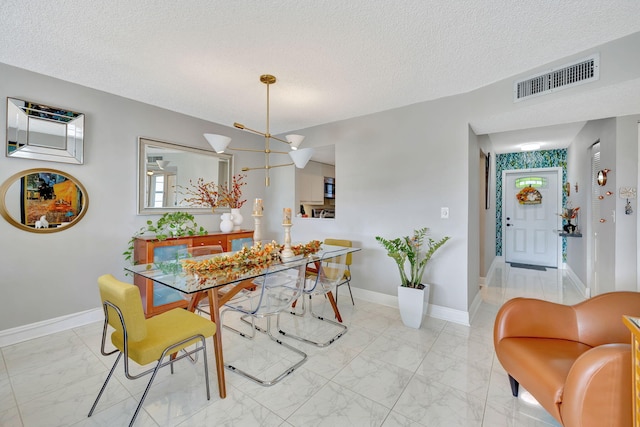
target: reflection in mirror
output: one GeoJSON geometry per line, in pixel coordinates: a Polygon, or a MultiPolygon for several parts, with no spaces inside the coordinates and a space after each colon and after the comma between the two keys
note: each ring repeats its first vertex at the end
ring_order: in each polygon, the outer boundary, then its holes
{"type": "Polygon", "coordinates": [[[82,114],[58,108],[12,98],[7,98],[7,156],[40,160],[80,164],[83,164],[83,149],[84,115],[82,114]]]}
{"type": "Polygon", "coordinates": [[[13,175],[4,182],[0,188],[0,213],[9,223],[23,230],[42,233],[61,231],[75,224],[85,215],[88,204],[88,196],[84,187],[75,178],[64,172],[52,169],[30,169],[13,175]]]}
{"type": "Polygon", "coordinates": [[[301,217],[314,218],[332,219],[336,217],[336,194],[335,145],[327,145],[329,146],[314,147],[315,152],[310,161],[304,169],[296,169],[296,198],[298,209],[297,215],[301,217]]]}
{"type": "Polygon", "coordinates": [[[183,200],[188,197],[183,190],[189,187],[190,181],[195,182],[200,178],[207,182],[213,182],[222,184],[231,182],[233,168],[231,155],[218,153],[203,149],[188,147],[147,138],[139,137],[138,167],[138,214],[162,214],[167,212],[178,211],[194,213],[211,213],[211,208],[193,207],[183,200]]]}

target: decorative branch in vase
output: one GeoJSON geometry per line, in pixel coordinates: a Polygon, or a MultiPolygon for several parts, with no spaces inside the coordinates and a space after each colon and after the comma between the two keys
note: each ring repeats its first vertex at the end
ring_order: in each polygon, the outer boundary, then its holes
{"type": "Polygon", "coordinates": [[[184,195],[185,193],[188,197],[183,200],[193,206],[209,207],[213,210],[219,206],[221,206],[220,199],[220,193],[218,189],[219,187],[215,182],[205,182],[203,178],[198,178],[195,183],[191,180],[189,180],[189,187],[184,190],[184,195]]]}
{"type": "Polygon", "coordinates": [[[577,216],[580,209],[579,207],[573,208],[571,202],[567,201],[566,207],[563,210],[562,214],[558,215],[562,218],[567,221],[567,224],[563,225],[563,229],[566,233],[571,234],[575,233],[577,228],[577,224],[573,224],[571,220],[577,220],[577,216]]]}
{"type": "Polygon", "coordinates": [[[243,181],[247,176],[242,174],[233,175],[231,186],[226,183],[222,186],[218,186],[219,206],[225,206],[234,209],[239,209],[245,204],[247,200],[242,198],[242,187],[247,183],[243,181]]]}

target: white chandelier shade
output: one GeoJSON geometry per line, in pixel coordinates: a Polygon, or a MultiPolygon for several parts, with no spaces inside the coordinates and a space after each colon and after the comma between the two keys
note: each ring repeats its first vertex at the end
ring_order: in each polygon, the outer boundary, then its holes
{"type": "Polygon", "coordinates": [[[207,134],[209,133],[203,135],[214,150],[218,153],[224,153],[225,150],[230,143],[232,138],[226,136],[215,134],[207,134]]]}
{"type": "Polygon", "coordinates": [[[156,162],[159,168],[159,169],[163,170],[167,167],[170,162],[171,161],[163,160],[157,160],[156,162]]]}
{"type": "Polygon", "coordinates": [[[305,137],[301,135],[291,134],[290,135],[286,135],[286,139],[290,144],[292,150],[297,150],[300,145],[303,141],[305,137]]]}
{"type": "Polygon", "coordinates": [[[289,155],[293,161],[296,167],[301,169],[305,167],[313,155],[315,151],[313,148],[305,148],[303,149],[294,150],[289,152],[289,155]]]}

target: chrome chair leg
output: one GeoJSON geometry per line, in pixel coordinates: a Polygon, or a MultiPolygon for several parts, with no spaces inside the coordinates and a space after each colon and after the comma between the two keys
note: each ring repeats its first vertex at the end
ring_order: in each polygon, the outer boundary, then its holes
{"type": "Polygon", "coordinates": [[[310,315],[314,318],[334,325],[340,329],[338,333],[327,341],[323,342],[316,341],[284,331],[280,326],[280,315],[278,315],[277,320],[276,326],[280,334],[284,336],[288,337],[310,344],[314,345],[321,348],[329,346],[331,344],[341,337],[347,332],[348,328],[346,325],[334,321],[320,316],[313,311],[311,294],[309,296],[309,309],[310,315]]]}
{"type": "MultiPolygon", "coordinates": [[[[254,339],[256,330],[267,334],[270,339],[280,345],[298,354],[301,358],[298,362],[288,367],[277,376],[269,380],[263,380],[245,371],[230,363],[225,363],[225,368],[229,370],[245,377],[264,387],[268,387],[276,384],[293,372],[305,363],[307,358],[307,354],[296,348],[280,340],[271,333],[271,316],[266,316],[267,322],[266,330],[255,325],[255,317],[251,315],[251,334],[246,334],[234,328],[225,325],[222,321],[224,313],[229,310],[224,310],[221,314],[221,323],[226,329],[230,330],[247,339],[254,339]]],[[[244,319],[245,315],[240,318],[246,323],[250,323],[244,319]]]]}
{"type": "Polygon", "coordinates": [[[121,357],[122,357],[123,353],[118,353],[118,355],[108,375],[99,392],[97,397],[92,406],[89,413],[88,412],[88,417],[91,417],[98,403],[98,402],[106,388],[107,384],[112,376],[118,364],[121,357]]]}
{"type": "MultiPolygon", "coordinates": [[[[204,366],[205,374],[205,381],[207,397],[207,400],[210,400],[210,391],[208,371],[208,366],[206,354],[206,341],[201,335],[199,338],[202,344],[201,348],[196,345],[195,350],[185,351],[184,354],[178,358],[169,361],[164,363],[162,362],[166,356],[171,354],[173,348],[182,344],[183,342],[178,343],[166,349],[161,356],[152,372],[151,377],[139,402],[129,425],[129,427],[132,427],[140,411],[159,369],[169,363],[173,369],[173,363],[178,360],[186,357],[191,358],[191,355],[200,351],[203,351],[204,366]]],[[[190,338],[184,341],[192,339],[190,338]]]]}
{"type": "MultiPolygon", "coordinates": [[[[133,416],[128,427],[132,427],[142,407],[143,403],[160,368],[170,365],[173,374],[173,364],[178,360],[185,358],[192,359],[192,355],[200,351],[203,352],[206,391],[207,395],[207,400],[210,400],[210,392],[207,357],[206,352],[206,343],[205,338],[201,335],[190,337],[165,349],[154,368],[148,370],[136,375],[130,374],[125,358],[125,376],[130,379],[137,379],[149,373],[153,373],[137,406],[133,416]],[[196,344],[196,348],[188,351],[185,349],[182,355],[173,359],[171,356],[175,352],[174,348],[178,347],[183,344],[194,339],[197,338],[201,343],[200,347],[196,344]],[[170,358],[170,361],[162,362],[168,354],[170,358]]],[[[115,370],[120,359],[124,353],[119,351],[117,358],[112,367],[87,417],[91,417],[111,377],[115,370]]]]}

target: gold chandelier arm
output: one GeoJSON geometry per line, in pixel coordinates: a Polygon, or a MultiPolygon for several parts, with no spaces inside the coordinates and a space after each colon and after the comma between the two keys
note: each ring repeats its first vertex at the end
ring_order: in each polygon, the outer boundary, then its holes
{"type": "Polygon", "coordinates": [[[242,124],[236,122],[233,126],[239,129],[248,131],[261,136],[279,141],[285,143],[289,145],[291,144],[291,142],[281,138],[253,129],[249,128],[242,124]]]}
{"type": "Polygon", "coordinates": [[[275,168],[280,167],[282,167],[294,165],[294,163],[290,163],[286,164],[276,165],[257,167],[244,167],[240,170],[244,171],[259,170],[266,170],[275,168]]]}
{"type": "Polygon", "coordinates": [[[271,139],[274,139],[281,142],[285,143],[289,145],[292,143],[284,139],[279,138],[274,136],[270,136],[271,139]]]}
{"type": "MultiPolygon", "coordinates": [[[[228,147],[227,150],[242,151],[251,152],[264,153],[268,152],[266,150],[262,149],[254,149],[242,148],[228,147]]],[[[288,152],[274,151],[269,150],[271,151],[268,151],[270,154],[289,154],[288,152]]]]}
{"type": "MultiPolygon", "coordinates": [[[[230,150],[239,151],[254,152],[258,152],[263,153],[266,151],[264,150],[255,149],[241,148],[229,147],[226,149],[230,150]]],[[[287,154],[286,152],[285,154],[287,154]]]]}
{"type": "Polygon", "coordinates": [[[242,124],[238,123],[234,123],[234,127],[238,128],[239,129],[244,130],[260,135],[264,137],[267,137],[267,133],[266,133],[250,128],[247,127],[242,124]]]}

